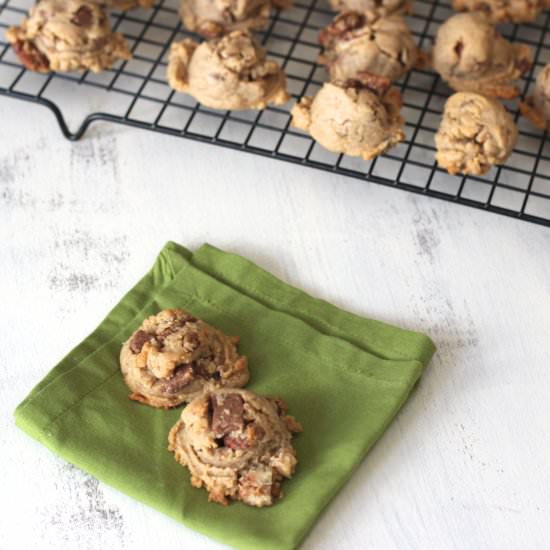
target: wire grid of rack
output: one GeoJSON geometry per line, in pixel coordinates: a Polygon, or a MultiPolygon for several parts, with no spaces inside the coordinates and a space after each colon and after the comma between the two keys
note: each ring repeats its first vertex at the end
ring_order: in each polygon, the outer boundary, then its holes
{"type": "MultiPolygon", "coordinates": [[[[165,76],[168,50],[171,43],[188,35],[179,22],[177,0],[161,0],[152,8],[112,14],[113,28],[124,33],[131,46],[133,58],[101,73],[37,74],[24,70],[5,40],[4,31],[8,26],[19,23],[33,0],[0,0],[0,95],[43,104],[52,110],[64,135],[71,140],[80,139],[92,122],[101,120],[115,122],[258,154],[435,197],[540,224],[550,226],[550,143],[546,133],[536,129],[520,116],[517,101],[505,104],[514,115],[520,132],[517,146],[505,166],[495,167],[484,176],[451,176],[437,167],[434,160],[434,134],[438,127],[444,103],[451,91],[431,70],[413,70],[396,84],[402,90],[404,102],[402,113],[406,121],[406,141],[374,160],[368,161],[327,151],[302,132],[291,127],[289,113],[294,100],[281,107],[269,107],[263,111],[215,111],[196,103],[191,97],[174,92],[168,87],[165,76]],[[63,113],[70,102],[89,108],[74,132],[70,130],[63,113]],[[100,92],[100,100],[87,102],[92,88],[100,92]],[[97,105],[102,105],[101,112],[94,112],[97,105]]],[[[325,70],[315,62],[321,50],[317,40],[318,32],[335,16],[324,0],[295,0],[293,9],[274,12],[265,31],[257,34],[271,57],[279,61],[287,72],[289,89],[294,99],[315,93],[327,78],[325,70]]],[[[550,60],[550,12],[530,24],[500,26],[501,32],[510,39],[527,43],[532,47],[536,62],[522,83],[524,96],[532,91],[535,73],[550,60]]],[[[413,14],[407,17],[409,26],[420,47],[430,50],[437,27],[453,13],[447,0],[415,0],[413,14]]]]}

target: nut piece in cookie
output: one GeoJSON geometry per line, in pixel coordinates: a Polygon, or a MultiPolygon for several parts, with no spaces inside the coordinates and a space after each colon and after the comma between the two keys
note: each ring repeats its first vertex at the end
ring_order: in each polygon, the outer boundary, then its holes
{"type": "Polygon", "coordinates": [[[347,154],[353,156],[360,156],[366,160],[374,158],[405,138],[402,128],[403,120],[400,115],[401,97],[397,89],[390,89],[390,80],[370,75],[362,75],[362,81],[354,81],[325,83],[315,97],[303,97],[292,109],[292,125],[310,133],[312,137],[328,150],[347,154]]]}
{"type": "Polygon", "coordinates": [[[193,400],[183,411],[179,420],[170,431],[168,449],[174,453],[176,461],[190,469],[192,484],[196,487],[205,487],[209,494],[209,500],[225,505],[232,500],[239,500],[252,506],[262,507],[271,505],[282,496],[281,481],[293,475],[297,462],[296,455],[291,443],[292,433],[302,431],[300,424],[291,416],[287,415],[286,404],[278,399],[262,397],[249,391],[208,386],[202,395],[193,400]]]}
{"type": "Polygon", "coordinates": [[[147,318],[123,345],[120,356],[121,368],[125,382],[132,391],[130,398],[158,408],[170,408],[191,400],[202,391],[203,387],[209,382],[222,386],[235,387],[243,386],[248,382],[249,376],[246,357],[239,356],[237,352],[238,338],[227,336],[199,319],[180,309],[168,309],[147,318]]]}
{"type": "Polygon", "coordinates": [[[40,72],[59,71],[91,70],[97,72],[110,67],[119,59],[129,59],[131,55],[125,39],[121,33],[113,33],[105,10],[97,4],[88,0],[42,0],[31,8],[28,17],[24,19],[19,27],[10,27],[5,35],[21,61],[27,69],[40,72]]]}
{"type": "Polygon", "coordinates": [[[410,2],[407,0],[330,0],[330,4],[335,11],[341,12],[351,10],[363,13],[370,22],[378,18],[392,14],[405,13],[410,11],[410,2]]]}
{"type": "Polygon", "coordinates": [[[271,0],[181,0],[180,7],[180,13],[185,27],[190,30],[208,39],[219,37],[235,30],[262,30],[266,25],[269,17],[271,6],[271,0]]]}
{"type": "Polygon", "coordinates": [[[519,89],[512,83],[530,69],[532,62],[531,48],[524,44],[512,44],[502,37],[484,14],[477,12],[458,14],[450,18],[438,29],[432,55],[433,67],[454,90],[477,92],[487,96],[505,98],[513,98],[519,94],[519,89]]]}
{"type": "Polygon", "coordinates": [[[530,120],[533,124],[539,128],[544,129],[550,128],[550,64],[547,64],[538,74],[536,79],[534,92],[533,96],[527,97],[525,101],[520,103],[520,109],[523,115],[530,120]]]}
{"type": "Polygon", "coordinates": [[[290,97],[286,89],[286,75],[275,61],[267,60],[265,51],[252,37],[248,32],[235,31],[220,39],[216,39],[198,44],[190,39],[172,44],[168,63],[168,79],[170,86],[176,90],[189,94],[205,106],[217,109],[239,110],[248,109],[263,109],[269,104],[279,105],[288,101],[290,97]]]}
{"type": "Polygon", "coordinates": [[[517,23],[534,21],[545,8],[545,4],[544,0],[453,0],[453,9],[457,11],[481,11],[493,22],[497,23],[504,22],[512,22],[517,23]]]}
{"type": "Polygon", "coordinates": [[[510,155],[517,140],[517,128],[512,117],[498,101],[475,93],[467,92],[460,92],[453,95],[448,99],[445,105],[442,121],[435,137],[435,141],[437,150],[436,159],[439,166],[445,169],[451,174],[459,173],[481,175],[485,173],[495,164],[503,164],[510,155]]]}
{"type": "Polygon", "coordinates": [[[402,16],[396,15],[381,18],[373,22],[369,22],[363,13],[351,11],[340,13],[320,34],[319,41],[325,50],[319,61],[325,64],[332,80],[360,79],[365,72],[385,77],[393,81],[407,73],[423,57],[417,46],[402,16]]]}

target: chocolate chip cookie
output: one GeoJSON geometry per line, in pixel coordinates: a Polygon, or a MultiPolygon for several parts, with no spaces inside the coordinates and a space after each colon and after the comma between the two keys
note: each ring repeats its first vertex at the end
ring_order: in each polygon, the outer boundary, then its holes
{"type": "Polygon", "coordinates": [[[123,34],[112,32],[107,13],[96,3],[86,0],[42,0],[31,8],[28,17],[24,19],[19,27],[10,27],[5,35],[21,61],[27,69],[40,72],[59,71],[91,70],[97,72],[110,67],[118,60],[132,57],[123,34]]]}
{"type": "Polygon", "coordinates": [[[370,22],[381,17],[397,13],[404,13],[410,11],[410,2],[407,0],[330,0],[330,4],[334,10],[339,12],[351,10],[363,13],[370,22]]]}
{"type": "Polygon", "coordinates": [[[206,38],[216,38],[235,30],[244,30],[261,29],[265,27],[270,13],[271,5],[271,0],[181,0],[180,7],[180,13],[185,27],[206,38]]]}
{"type": "Polygon", "coordinates": [[[539,128],[544,129],[550,128],[550,64],[547,64],[538,74],[536,79],[534,93],[532,96],[527,97],[525,101],[520,104],[520,108],[523,115],[530,120],[533,124],[539,128]]]}
{"type": "Polygon", "coordinates": [[[205,106],[217,109],[241,110],[246,109],[263,109],[269,104],[279,105],[288,101],[290,97],[286,89],[286,75],[275,61],[266,59],[266,53],[247,31],[235,31],[219,39],[215,39],[198,44],[189,38],[171,45],[168,66],[168,79],[170,86],[176,90],[189,94],[205,106]]]}
{"type": "Polygon", "coordinates": [[[118,11],[128,11],[133,9],[142,8],[148,8],[153,6],[156,0],[95,0],[97,4],[103,5],[118,11]]]}
{"type": "Polygon", "coordinates": [[[457,11],[482,11],[492,21],[496,23],[503,22],[512,22],[517,23],[534,21],[545,8],[545,0],[453,0],[453,8],[457,11]]]}
{"type": "Polygon", "coordinates": [[[252,506],[262,507],[272,505],[282,496],[281,481],[293,475],[297,462],[296,455],[291,443],[292,433],[302,431],[301,427],[293,417],[287,415],[286,403],[278,399],[262,397],[246,390],[207,387],[202,395],[193,400],[182,412],[180,419],[170,431],[168,449],[174,453],[176,460],[190,469],[192,485],[199,488],[204,486],[209,494],[209,500],[225,505],[232,500],[238,500],[252,506]]]}
{"type": "Polygon", "coordinates": [[[360,80],[362,74],[367,73],[382,76],[392,80],[398,79],[405,74],[419,61],[421,54],[402,16],[393,15],[370,22],[364,14],[354,11],[346,11],[337,16],[319,35],[319,41],[325,49],[319,61],[327,66],[331,80],[360,80]]]}
{"type": "Polygon", "coordinates": [[[167,309],[146,319],[123,345],[120,355],[120,364],[125,382],[132,391],[131,399],[159,408],[170,408],[191,400],[201,392],[206,383],[210,381],[221,386],[237,387],[244,386],[248,381],[249,375],[246,357],[239,356],[237,352],[238,337],[229,337],[199,319],[180,309],[167,309]]]}
{"type": "Polygon", "coordinates": [[[325,83],[319,92],[313,97],[303,97],[292,109],[292,125],[310,133],[312,137],[328,150],[361,157],[368,160],[382,153],[405,138],[402,128],[403,120],[400,115],[401,97],[397,89],[390,89],[390,81],[381,77],[363,75],[361,81],[354,81],[325,83]]]}
{"type": "Polygon", "coordinates": [[[439,166],[445,169],[451,174],[459,173],[481,175],[485,173],[495,164],[503,164],[510,155],[517,140],[517,128],[512,117],[498,101],[475,93],[467,92],[460,92],[453,95],[448,99],[445,105],[442,122],[435,137],[435,141],[437,150],[436,159],[439,166]]]}
{"type": "Polygon", "coordinates": [[[502,37],[484,14],[478,12],[458,14],[450,18],[438,29],[433,50],[433,67],[454,90],[477,92],[491,97],[512,98],[519,94],[519,90],[513,82],[530,69],[532,62],[532,55],[529,47],[524,44],[512,44],[502,37]]]}

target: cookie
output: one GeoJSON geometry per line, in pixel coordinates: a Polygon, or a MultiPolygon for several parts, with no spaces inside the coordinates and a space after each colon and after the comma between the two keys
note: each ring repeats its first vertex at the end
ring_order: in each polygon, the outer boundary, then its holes
{"type": "Polygon", "coordinates": [[[435,137],[437,164],[452,174],[460,173],[478,175],[485,174],[494,164],[503,164],[510,155],[517,140],[518,131],[512,117],[498,101],[475,93],[467,92],[453,94],[446,102],[441,123],[435,137]]]}
{"type": "Polygon", "coordinates": [[[525,101],[520,103],[520,109],[523,115],[531,121],[536,126],[541,129],[546,129],[550,128],[550,64],[547,64],[538,74],[536,79],[534,93],[532,96],[527,97],[525,101]]]}
{"type": "Polygon", "coordinates": [[[41,0],[30,9],[29,16],[23,20],[19,27],[10,27],[5,35],[21,61],[27,69],[39,72],[89,70],[97,72],[110,67],[119,59],[129,59],[131,55],[126,41],[122,34],[112,32],[107,13],[96,3],[86,0],[41,0]]]}
{"type": "Polygon", "coordinates": [[[438,29],[433,50],[433,67],[455,91],[470,91],[493,97],[512,98],[519,94],[519,90],[513,82],[518,79],[531,68],[532,56],[530,48],[524,44],[512,44],[502,37],[484,14],[478,12],[458,14],[450,18],[438,29]]]}
{"type": "Polygon", "coordinates": [[[301,427],[293,417],[287,415],[286,405],[282,400],[263,397],[246,390],[207,387],[202,395],[193,400],[183,411],[179,420],[170,431],[168,449],[173,452],[177,461],[190,470],[192,484],[199,488],[204,486],[209,494],[209,500],[225,505],[235,499],[252,506],[262,507],[272,505],[282,496],[281,481],[293,475],[297,462],[296,455],[291,443],[292,433],[302,431],[301,427]]]}
{"type": "Polygon", "coordinates": [[[453,0],[453,8],[457,11],[481,11],[493,22],[497,23],[504,22],[512,22],[516,23],[531,22],[535,20],[545,8],[545,0],[453,0]]]}
{"type": "Polygon", "coordinates": [[[346,11],[337,16],[319,35],[319,41],[325,49],[319,61],[326,65],[331,80],[360,80],[362,74],[369,73],[385,77],[393,81],[398,79],[412,69],[421,58],[421,54],[402,16],[396,15],[381,18],[370,23],[365,15],[355,11],[346,11]]]}
{"type": "Polygon", "coordinates": [[[243,386],[250,380],[246,357],[239,356],[237,352],[238,337],[229,337],[202,321],[180,309],[168,309],[147,318],[122,346],[120,357],[120,365],[125,382],[132,391],[131,399],[159,408],[170,408],[191,400],[201,392],[206,383],[210,381],[220,386],[237,387],[243,386]]]}
{"type": "Polygon", "coordinates": [[[371,21],[390,14],[403,13],[410,11],[410,2],[407,0],[330,0],[330,4],[335,11],[341,12],[350,10],[360,12],[364,14],[371,21]]]}
{"type": "Polygon", "coordinates": [[[219,37],[236,30],[260,30],[266,26],[271,8],[271,0],[181,0],[180,7],[180,12],[183,23],[186,28],[208,39],[219,37]]]}
{"type": "Polygon", "coordinates": [[[288,101],[290,97],[286,89],[286,75],[275,61],[266,59],[265,49],[259,46],[248,32],[235,31],[219,39],[215,39],[198,44],[190,39],[172,44],[168,63],[168,80],[171,87],[175,90],[189,94],[205,106],[217,109],[239,110],[248,109],[263,109],[269,104],[279,105],[288,101]]]}
{"type": "Polygon", "coordinates": [[[128,11],[133,9],[144,8],[149,8],[154,5],[156,0],[97,0],[96,3],[103,5],[118,11],[128,11]]]}
{"type": "Polygon", "coordinates": [[[308,132],[317,141],[328,150],[354,156],[359,156],[367,160],[374,158],[405,138],[402,126],[404,122],[399,113],[401,105],[401,97],[397,89],[389,89],[390,84],[389,80],[379,77],[363,75],[361,81],[325,83],[315,97],[303,97],[292,109],[292,125],[308,132]]]}

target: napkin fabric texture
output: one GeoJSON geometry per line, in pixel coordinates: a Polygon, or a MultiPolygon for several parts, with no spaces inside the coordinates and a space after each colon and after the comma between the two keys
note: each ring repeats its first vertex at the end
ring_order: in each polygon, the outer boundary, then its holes
{"type": "Polygon", "coordinates": [[[351,314],[286,284],[244,258],[206,245],[193,254],[175,243],[167,243],[152,268],[114,308],[96,330],[66,356],[31,392],[15,411],[16,423],[21,429],[60,456],[112,486],[204,534],[239,549],[296,549],[325,507],[350,476],[401,407],[435,351],[427,336],[351,314]],[[159,410],[131,401],[119,369],[118,357],[121,345],[146,317],[165,308],[184,308],[226,333],[241,336],[240,352],[249,358],[251,381],[248,387],[257,393],[281,396],[305,430],[293,439],[299,461],[295,477],[283,483],[284,498],[271,508],[257,509],[238,503],[225,507],[207,502],[207,491],[191,487],[188,470],[180,466],[167,449],[167,432],[178,419],[182,409],[159,410]]]}

